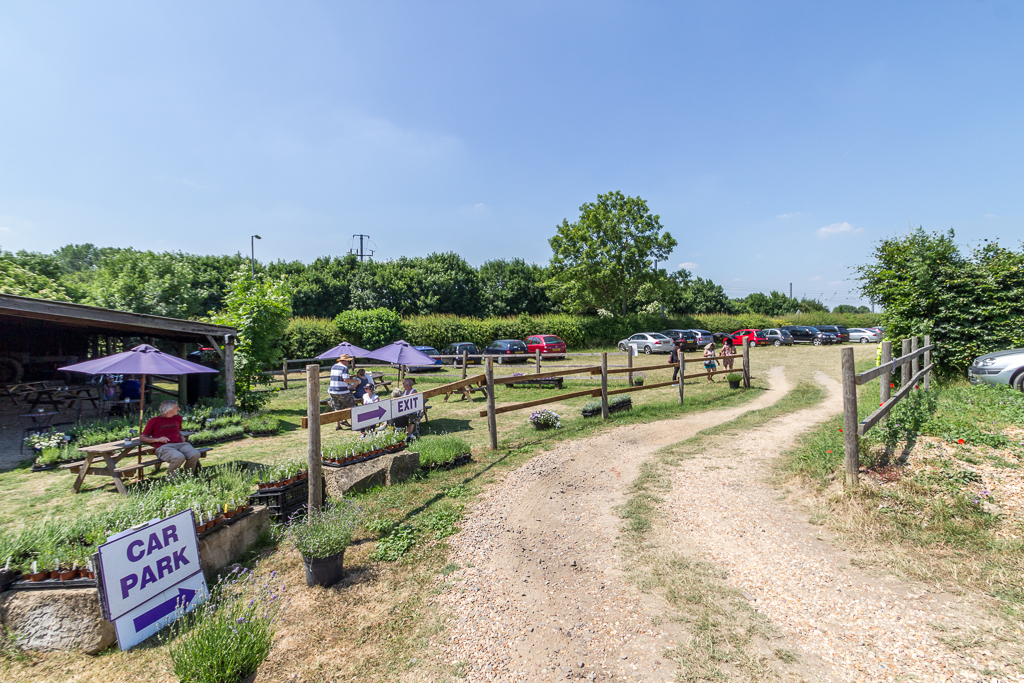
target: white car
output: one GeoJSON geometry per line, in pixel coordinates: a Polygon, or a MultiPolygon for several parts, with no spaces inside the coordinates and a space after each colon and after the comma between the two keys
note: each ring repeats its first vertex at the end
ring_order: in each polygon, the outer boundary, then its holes
{"type": "Polygon", "coordinates": [[[991,353],[978,357],[968,369],[968,377],[971,384],[1005,384],[1019,390],[1024,391],[1024,349],[1014,349],[991,353]]]}
{"type": "Polygon", "coordinates": [[[658,353],[670,353],[673,346],[673,340],[665,335],[654,332],[642,333],[635,334],[628,338],[621,340],[618,344],[618,348],[622,351],[633,350],[634,355],[640,352],[647,354],[658,353]]]}
{"type": "Polygon", "coordinates": [[[848,330],[850,341],[852,342],[869,343],[879,343],[882,339],[882,335],[878,330],[871,328],[851,328],[848,330]]]}

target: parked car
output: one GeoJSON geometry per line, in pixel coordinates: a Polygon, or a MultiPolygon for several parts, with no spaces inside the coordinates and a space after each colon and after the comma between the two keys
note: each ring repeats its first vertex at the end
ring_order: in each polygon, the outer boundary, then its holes
{"type": "Polygon", "coordinates": [[[1024,349],[1012,349],[985,354],[977,358],[968,369],[968,378],[971,384],[1004,384],[1024,392],[1024,349]]]}
{"type": "Polygon", "coordinates": [[[769,329],[761,330],[770,345],[771,344],[777,347],[784,346],[790,346],[794,344],[794,339],[788,330],[777,328],[771,328],[769,329]]]}
{"type": "Polygon", "coordinates": [[[849,328],[849,337],[851,342],[868,343],[877,343],[882,340],[882,336],[880,332],[873,328],[849,328]]]}
{"type": "MultiPolygon", "coordinates": [[[[432,347],[428,346],[414,346],[415,349],[425,354],[434,358],[434,363],[427,365],[409,365],[405,366],[408,373],[438,370],[442,370],[442,359],[437,357],[440,355],[438,351],[432,347]]],[[[393,367],[398,367],[398,365],[393,364],[393,367]]]]}
{"type": "Polygon", "coordinates": [[[836,335],[839,343],[849,342],[850,338],[849,331],[843,326],[828,326],[830,325],[822,326],[815,326],[820,332],[836,335]]]}
{"type": "Polygon", "coordinates": [[[475,344],[468,342],[451,343],[443,349],[442,355],[447,356],[458,356],[458,358],[450,358],[442,359],[444,363],[460,367],[462,362],[461,357],[464,350],[468,354],[467,361],[467,365],[480,365],[482,361],[478,347],[475,344]]]}
{"type": "Polygon", "coordinates": [[[529,353],[534,355],[538,349],[547,358],[560,358],[564,359],[567,348],[566,344],[560,337],[553,335],[534,335],[523,340],[527,347],[529,353]]]}
{"type": "Polygon", "coordinates": [[[682,340],[682,347],[683,351],[690,351],[700,349],[697,333],[692,330],[683,330],[674,329],[670,330],[664,330],[660,333],[675,341],[682,340]]]}
{"type": "Polygon", "coordinates": [[[665,335],[659,333],[652,332],[648,333],[641,333],[635,334],[628,338],[621,340],[618,344],[618,348],[623,351],[635,348],[638,352],[642,352],[646,354],[657,353],[670,353],[673,346],[673,340],[665,335]]]}
{"type": "Polygon", "coordinates": [[[696,334],[698,346],[702,348],[708,344],[716,341],[713,334],[707,330],[695,329],[688,330],[696,334]]]}
{"type": "Polygon", "coordinates": [[[742,329],[734,332],[730,335],[726,335],[731,338],[733,344],[737,346],[742,346],[745,338],[749,338],[751,346],[765,346],[769,343],[766,337],[761,330],[749,329],[742,329]]]}
{"type": "Polygon", "coordinates": [[[789,331],[795,343],[810,343],[816,346],[836,343],[837,337],[831,334],[822,332],[814,327],[806,326],[784,326],[779,329],[789,331]]]}
{"type": "Polygon", "coordinates": [[[516,362],[527,362],[529,358],[527,346],[523,341],[517,339],[495,340],[483,350],[483,355],[492,355],[497,356],[497,363],[502,364],[516,362]]]}

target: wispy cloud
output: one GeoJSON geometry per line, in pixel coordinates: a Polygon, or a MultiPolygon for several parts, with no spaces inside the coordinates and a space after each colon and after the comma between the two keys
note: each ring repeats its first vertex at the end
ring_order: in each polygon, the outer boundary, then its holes
{"type": "Polygon", "coordinates": [[[11,233],[14,231],[10,228],[5,226],[0,226],[0,233],[11,233]]]}
{"type": "Polygon", "coordinates": [[[817,281],[822,279],[822,276],[818,275],[820,276],[815,276],[810,278],[810,281],[817,281]]]}
{"type": "Polygon", "coordinates": [[[693,270],[699,268],[699,263],[689,262],[684,262],[679,264],[679,267],[685,269],[689,270],[693,270]]]}
{"type": "Polygon", "coordinates": [[[987,213],[985,215],[986,218],[995,218],[996,216],[995,214],[987,213]]]}
{"type": "Polygon", "coordinates": [[[792,213],[787,213],[781,214],[776,217],[779,219],[788,219],[800,216],[803,213],[799,212],[794,212],[792,213]]]}
{"type": "Polygon", "coordinates": [[[833,223],[822,227],[816,230],[816,234],[821,238],[824,238],[833,235],[848,233],[854,234],[862,232],[863,228],[855,228],[848,222],[843,222],[839,223],[833,223]]]}

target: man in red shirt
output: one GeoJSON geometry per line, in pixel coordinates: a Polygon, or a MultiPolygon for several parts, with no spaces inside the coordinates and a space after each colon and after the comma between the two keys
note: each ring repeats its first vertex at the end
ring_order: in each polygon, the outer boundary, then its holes
{"type": "Polygon", "coordinates": [[[168,478],[183,464],[187,470],[193,471],[197,468],[200,457],[199,451],[181,437],[180,431],[182,423],[182,417],[178,414],[179,410],[178,404],[171,400],[161,402],[159,410],[161,414],[148,420],[144,428],[140,439],[143,443],[156,445],[156,455],[162,461],[168,463],[168,478]]]}

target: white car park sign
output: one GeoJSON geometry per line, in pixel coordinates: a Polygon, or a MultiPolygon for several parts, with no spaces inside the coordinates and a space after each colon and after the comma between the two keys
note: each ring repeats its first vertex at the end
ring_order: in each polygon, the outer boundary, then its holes
{"type": "Polygon", "coordinates": [[[99,569],[106,618],[114,624],[122,652],[141,642],[174,620],[179,613],[190,611],[206,597],[207,589],[201,566],[193,513],[190,509],[162,520],[155,520],[112,537],[99,548],[99,569]]]}

